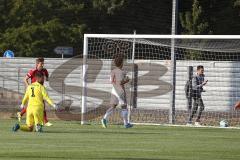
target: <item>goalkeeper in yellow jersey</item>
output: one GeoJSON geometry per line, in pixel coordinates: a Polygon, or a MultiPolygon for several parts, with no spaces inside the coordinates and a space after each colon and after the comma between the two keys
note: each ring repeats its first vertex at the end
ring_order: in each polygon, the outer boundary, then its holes
{"type": "Polygon", "coordinates": [[[37,132],[42,132],[42,128],[44,121],[43,119],[44,115],[43,116],[44,110],[44,100],[46,101],[52,106],[56,109],[59,107],[55,104],[53,102],[49,97],[45,88],[42,84],[43,80],[44,82],[44,77],[43,73],[39,72],[38,71],[35,75],[35,77],[37,80],[37,81],[28,86],[24,97],[22,101],[21,108],[21,110],[24,106],[28,106],[26,120],[26,125],[19,125],[18,123],[14,125],[15,126],[11,129],[15,132],[20,129],[20,130],[25,131],[29,131],[29,132],[33,131],[34,125],[37,132]],[[27,103],[28,101],[28,105],[27,103]]]}

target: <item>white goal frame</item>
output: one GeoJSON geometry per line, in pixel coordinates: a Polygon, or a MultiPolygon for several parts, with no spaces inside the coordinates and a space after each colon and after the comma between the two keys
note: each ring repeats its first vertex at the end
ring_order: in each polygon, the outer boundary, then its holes
{"type": "MultiPolygon", "coordinates": [[[[225,40],[229,39],[233,40],[236,39],[240,40],[240,35],[146,35],[126,34],[84,34],[83,56],[82,75],[82,93],[81,120],[81,124],[86,124],[86,122],[84,116],[86,112],[87,108],[87,100],[86,102],[87,94],[87,85],[86,76],[88,65],[87,65],[88,45],[88,39],[91,38],[119,38],[138,39],[142,39],[146,38],[151,39],[216,39],[214,40],[221,39],[225,39],[225,40]]],[[[169,107],[172,108],[171,103],[169,107]]],[[[174,68],[174,66],[171,66],[171,68],[174,68]]]]}

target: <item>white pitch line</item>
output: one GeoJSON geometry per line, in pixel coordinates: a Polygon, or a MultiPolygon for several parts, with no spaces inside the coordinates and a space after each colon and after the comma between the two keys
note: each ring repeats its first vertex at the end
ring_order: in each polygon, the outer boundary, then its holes
{"type": "Polygon", "coordinates": [[[202,126],[204,125],[200,126],[197,126],[193,125],[189,126],[185,125],[179,125],[167,124],[163,124],[149,123],[133,123],[131,124],[138,125],[144,125],[155,126],[159,126],[174,127],[181,127],[196,128],[214,128],[229,129],[240,129],[240,127],[225,127],[211,126],[202,126]]]}

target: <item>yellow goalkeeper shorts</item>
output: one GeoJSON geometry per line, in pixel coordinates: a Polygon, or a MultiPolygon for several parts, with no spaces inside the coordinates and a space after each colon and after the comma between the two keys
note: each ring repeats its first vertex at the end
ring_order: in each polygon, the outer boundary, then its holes
{"type": "Polygon", "coordinates": [[[43,107],[36,107],[30,106],[32,107],[28,107],[27,112],[26,120],[26,124],[29,126],[33,126],[38,124],[43,125],[43,121],[44,123],[43,119],[44,115],[43,117],[43,111],[44,113],[43,107]]]}

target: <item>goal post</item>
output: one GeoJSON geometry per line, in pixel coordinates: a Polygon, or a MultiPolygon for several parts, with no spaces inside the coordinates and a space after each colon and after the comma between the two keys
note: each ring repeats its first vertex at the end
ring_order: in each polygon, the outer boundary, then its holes
{"type": "MultiPolygon", "coordinates": [[[[111,85],[109,81],[110,73],[114,66],[112,59],[113,55],[119,52],[124,53],[125,57],[125,61],[123,69],[128,72],[129,77],[133,77],[135,71],[137,76],[137,94],[132,94],[135,91],[129,83],[126,87],[128,99],[128,105],[132,105],[132,98],[137,98],[137,107],[131,109],[131,117],[130,121],[140,123],[146,123],[169,124],[171,117],[170,111],[175,108],[175,124],[186,124],[189,114],[187,102],[184,91],[184,86],[187,79],[187,70],[189,66],[193,66],[195,75],[197,65],[204,65],[206,78],[210,81],[203,90],[202,97],[205,107],[201,119],[201,123],[205,125],[217,125],[221,119],[226,119],[234,126],[239,125],[239,115],[238,111],[233,111],[232,107],[237,100],[240,99],[240,85],[238,88],[238,78],[237,67],[240,73],[240,41],[240,35],[145,35],[123,34],[84,34],[84,41],[82,75],[82,118],[81,124],[92,122],[99,122],[109,105],[111,90],[111,85]],[[170,93],[172,89],[171,83],[172,79],[171,72],[172,65],[171,56],[171,40],[175,39],[175,44],[174,48],[176,56],[176,74],[174,78],[176,79],[175,106],[171,106],[170,93]],[[134,64],[138,66],[138,71],[134,70],[134,64]]],[[[111,122],[116,123],[121,123],[117,110],[111,117],[111,122]]],[[[196,113],[194,118],[199,114],[196,113]]]]}
{"type": "Polygon", "coordinates": [[[83,76],[82,79],[82,99],[81,116],[81,123],[82,125],[86,123],[85,120],[85,116],[87,105],[87,101],[86,103],[87,97],[86,98],[87,94],[87,82],[86,80],[87,76],[86,78],[87,68],[87,63],[88,47],[88,37],[86,36],[84,36],[84,40],[83,55],[82,76],[83,76]]]}

